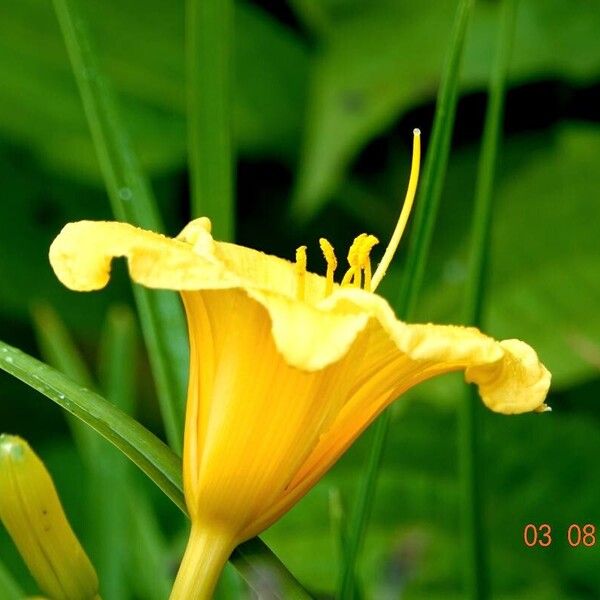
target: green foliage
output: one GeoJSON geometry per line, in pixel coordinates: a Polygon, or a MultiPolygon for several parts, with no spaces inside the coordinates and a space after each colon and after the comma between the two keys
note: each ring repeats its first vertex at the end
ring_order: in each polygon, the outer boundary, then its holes
{"type": "MultiPolygon", "coordinates": [[[[185,142],[184,37],[183,2],[127,0],[117,3],[85,2],[107,73],[114,82],[123,106],[124,119],[131,133],[145,169],[152,173],[168,172],[185,164],[185,142]]],[[[6,0],[0,8],[0,70],[4,76],[0,95],[0,130],[13,139],[27,144],[49,165],[79,177],[98,179],[99,172],[94,150],[51,2],[43,0],[6,0]]],[[[238,5],[235,16],[235,86],[233,91],[236,145],[247,154],[266,153],[293,157],[300,132],[304,86],[307,70],[307,56],[300,40],[259,9],[245,3],[238,5]]]]}
{"type": "MultiPolygon", "coordinates": [[[[598,549],[571,549],[565,539],[570,523],[600,523],[599,433],[600,297],[600,256],[598,251],[600,134],[597,92],[600,79],[600,13],[593,1],[520,0],[508,82],[507,127],[499,150],[491,233],[490,271],[483,314],[485,330],[496,337],[524,339],[534,347],[553,374],[552,414],[506,418],[484,415],[481,444],[483,519],[492,597],[580,600],[600,597],[598,549]],[[527,549],[522,542],[523,526],[527,523],[551,523],[555,537],[551,548],[527,549]]],[[[309,242],[309,267],[323,272],[314,241],[326,234],[342,257],[353,235],[369,230],[384,242],[391,232],[408,173],[408,142],[413,125],[421,127],[426,151],[431,148],[430,114],[438,91],[457,0],[294,0],[264,9],[246,0],[234,3],[233,108],[234,148],[239,169],[237,229],[240,241],[289,257],[298,244],[309,242]]],[[[57,283],[46,258],[50,242],[68,220],[113,218],[102,184],[98,159],[51,1],[6,0],[0,4],[0,172],[3,200],[0,230],[0,338],[37,356],[29,310],[39,300],[51,305],[73,333],[85,364],[96,364],[107,308],[116,303],[134,306],[124,267],[116,261],[110,286],[98,294],[74,294],[57,283]]],[[[454,376],[424,385],[396,404],[356,581],[365,598],[463,599],[462,540],[456,431],[461,382],[454,376]]],[[[81,0],[99,49],[98,64],[113,84],[122,117],[169,234],[174,234],[189,217],[189,196],[184,181],[186,160],[184,2],[127,0],[98,2],[81,0]]],[[[501,2],[476,1],[465,50],[456,131],[415,320],[457,323],[462,317],[469,256],[469,234],[483,114],[482,94],[489,79],[501,2]]],[[[165,436],[145,352],[126,377],[135,376],[136,416],[156,437],[115,407],[103,376],[107,402],[11,347],[0,355],[1,365],[92,425],[135,458],[183,509],[179,461],[158,439],[165,436]]],[[[302,502],[265,534],[265,540],[290,571],[317,592],[333,593],[338,578],[348,516],[362,476],[372,433],[368,433],[302,502]],[[339,495],[338,512],[331,513],[331,489],[339,495]]],[[[49,466],[78,535],[91,550],[95,534],[86,499],[89,465],[58,412],[37,393],[2,373],[0,380],[0,429],[29,438],[49,466]]],[[[165,598],[182,548],[182,514],[131,467],[124,500],[129,527],[119,534],[124,548],[132,552],[126,567],[139,574],[124,597],[165,598]]],[[[282,594],[287,585],[305,594],[281,563],[264,564],[256,556],[271,556],[256,539],[232,557],[235,565],[256,588],[282,594]]],[[[34,595],[35,588],[5,533],[0,530],[0,596],[34,595]]],[[[402,249],[380,288],[393,304],[397,302],[407,253],[402,249]]],[[[70,343],[38,312],[38,333],[59,339],[53,359],[47,341],[40,346],[45,359],[58,367],[56,351],[69,354],[70,343]]],[[[245,597],[248,591],[235,576],[222,582],[221,597],[245,597]]],[[[163,332],[180,354],[176,368],[185,371],[186,351],[168,327],[163,332]]],[[[107,445],[89,430],[103,455],[107,445]]],[[[106,465],[121,457],[106,453],[106,465]]]]}

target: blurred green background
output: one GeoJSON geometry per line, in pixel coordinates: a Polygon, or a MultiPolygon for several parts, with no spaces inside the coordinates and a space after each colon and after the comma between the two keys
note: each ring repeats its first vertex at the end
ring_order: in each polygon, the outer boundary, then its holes
{"type": "MultiPolygon", "coordinates": [[[[600,525],[600,407],[600,202],[600,8],[596,0],[520,0],[510,72],[505,131],[496,186],[490,280],[486,299],[485,330],[498,338],[516,337],[531,343],[553,374],[552,414],[509,417],[486,414],[482,426],[483,499],[490,581],[493,599],[591,599],[600,597],[600,539],[594,548],[570,548],[565,534],[571,523],[600,525]],[[554,541],[549,548],[526,548],[522,538],[526,523],[550,523],[554,541]]],[[[324,272],[317,237],[327,236],[342,255],[354,236],[366,230],[385,240],[390,236],[407,182],[412,128],[421,127],[426,151],[435,100],[456,4],[455,0],[250,0],[236,2],[234,123],[237,160],[237,242],[290,258],[298,244],[309,244],[309,269],[324,272]]],[[[108,308],[116,303],[133,305],[125,270],[119,264],[110,286],[101,293],[77,294],[60,287],[49,267],[46,250],[64,223],[76,219],[112,219],[82,106],[50,0],[2,0],[0,7],[0,176],[3,206],[0,221],[0,338],[38,356],[30,311],[39,301],[50,304],[70,328],[90,365],[96,364],[100,334],[108,308]]],[[[366,598],[447,599],[462,597],[456,430],[461,378],[445,377],[416,390],[396,403],[373,514],[361,560],[361,579],[366,598]]],[[[115,83],[127,123],[155,191],[170,234],[176,234],[190,216],[186,165],[183,3],[164,0],[85,1],[107,74],[115,83]]],[[[486,99],[485,93],[498,23],[498,1],[479,1],[469,31],[453,147],[418,320],[454,323],[460,318],[475,177],[486,99]]],[[[296,508],[263,537],[299,579],[324,595],[333,591],[339,567],[339,525],[352,501],[368,449],[369,432],[296,508]]],[[[0,377],[0,430],[24,436],[49,465],[75,528],[85,545],[89,527],[81,481],[85,474],[61,410],[4,373],[0,377]]],[[[174,574],[185,537],[184,521],[175,508],[141,477],[139,483],[157,511],[165,548],[161,567],[167,576],[174,574]]],[[[137,379],[136,416],[158,434],[163,435],[146,357],[140,341],[135,368],[137,379]]],[[[0,533],[0,557],[29,593],[35,589],[4,531],[0,533]]],[[[402,249],[381,288],[392,304],[397,296],[403,258],[402,249]]],[[[132,589],[124,597],[148,598],[132,574],[132,589]]],[[[120,543],[128,557],[135,555],[125,526],[120,543]]]]}

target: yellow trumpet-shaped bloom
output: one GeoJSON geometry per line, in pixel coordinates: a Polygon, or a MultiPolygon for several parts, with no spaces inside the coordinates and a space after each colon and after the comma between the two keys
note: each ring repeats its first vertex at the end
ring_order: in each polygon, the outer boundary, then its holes
{"type": "Polygon", "coordinates": [[[212,239],[208,218],[194,220],[174,239],[122,223],[85,221],[67,224],[50,248],[50,261],[59,279],[69,288],[82,291],[102,288],[108,283],[112,257],[127,257],[131,279],[147,287],[180,290],[188,320],[190,348],[190,369],[183,458],[185,496],[192,522],[192,533],[171,598],[209,598],[223,563],[235,545],[268,527],[304,495],[390,402],[418,383],[443,373],[463,370],[467,381],[477,384],[483,401],[493,411],[508,414],[543,410],[551,376],[528,345],[518,340],[496,341],[473,328],[427,324],[408,324],[398,320],[386,300],[374,292],[391,260],[407,220],[415,190],[418,171],[418,134],[411,180],[400,222],[377,270],[371,275],[369,252],[378,239],[364,234],[357,237],[348,254],[349,267],[340,284],[333,282],[337,261],[331,244],[323,238],[320,243],[328,269],[325,277],[307,271],[306,247],[299,248],[294,263],[245,247],[212,239]]]}
{"type": "Polygon", "coordinates": [[[43,592],[54,600],[98,600],[98,580],[93,567],[71,528],[65,515],[52,480],[42,462],[25,441],[16,436],[0,435],[0,519],[7,529],[34,578],[43,592]]]}

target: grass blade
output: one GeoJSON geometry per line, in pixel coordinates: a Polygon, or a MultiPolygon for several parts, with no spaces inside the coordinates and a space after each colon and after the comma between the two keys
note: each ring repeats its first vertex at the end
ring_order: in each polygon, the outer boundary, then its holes
{"type": "MultiPolygon", "coordinates": [[[[136,558],[135,571],[151,584],[142,596],[157,600],[169,596],[170,582],[163,564],[161,578],[161,560],[155,555],[157,543],[151,543],[156,528],[150,506],[144,506],[145,498],[137,494],[138,504],[134,509],[128,497],[134,493],[127,477],[123,477],[123,458],[82,421],[68,413],[70,425],[90,478],[90,487],[88,496],[89,516],[88,526],[91,530],[92,545],[90,552],[101,581],[104,595],[113,598],[123,597],[122,586],[115,582],[121,581],[126,564],[119,547],[128,521],[131,525],[131,537],[136,558]],[[122,561],[118,567],[117,560],[122,561]]],[[[133,316],[125,309],[116,309],[109,313],[110,333],[103,338],[104,350],[100,352],[106,365],[100,370],[104,372],[108,398],[127,413],[132,412],[130,387],[133,383],[130,366],[133,362],[131,345],[134,341],[133,316]],[[123,380],[115,375],[111,376],[108,362],[114,363],[113,368],[126,370],[123,380]]],[[[35,330],[42,353],[47,362],[78,383],[92,389],[96,385],[68,331],[56,313],[48,305],[37,305],[33,311],[35,330]]]]}
{"type": "MultiPolygon", "coordinates": [[[[413,315],[423,279],[447,166],[458,98],[460,70],[466,34],[475,0],[459,0],[447,61],[444,67],[436,107],[431,140],[427,154],[418,199],[416,203],[413,230],[408,250],[404,277],[400,296],[396,305],[398,314],[408,320],[413,315]]],[[[362,478],[349,525],[348,538],[339,591],[340,599],[351,600],[354,596],[354,584],[357,558],[364,536],[374,497],[378,473],[390,423],[390,413],[386,410],[376,422],[365,474],[362,478]]]]}
{"type": "MultiPolygon", "coordinates": [[[[121,119],[113,90],[102,72],[79,5],[79,0],[55,0],[54,4],[81,96],[113,211],[117,219],[155,231],[161,231],[163,227],[150,187],[142,172],[131,142],[121,119]]],[[[161,410],[169,443],[178,453],[181,449],[186,392],[187,338],[182,308],[175,292],[153,291],[134,285],[133,287],[149,357],[157,387],[161,410]]]]}
{"type": "MultiPolygon", "coordinates": [[[[48,304],[36,304],[32,311],[34,330],[42,356],[47,363],[60,371],[79,384],[92,390],[96,386],[92,375],[64,324],[54,310],[48,304]]],[[[97,436],[77,418],[67,412],[67,420],[77,447],[88,470],[93,468],[98,451],[97,436]]]]}
{"type": "Polygon", "coordinates": [[[222,240],[233,240],[234,234],[233,166],[231,132],[233,9],[233,0],[186,0],[186,35],[188,146],[192,215],[212,218],[214,236],[222,240]]]}
{"type": "MultiPolygon", "coordinates": [[[[97,512],[94,524],[95,536],[95,563],[102,585],[102,592],[105,597],[117,600],[127,600],[129,590],[126,563],[129,545],[124,535],[131,517],[128,501],[130,482],[129,466],[126,462],[124,456],[113,447],[105,447],[99,452],[93,480],[92,496],[101,499],[102,510],[97,512]]],[[[100,346],[100,381],[106,397],[112,404],[127,414],[132,414],[134,404],[135,344],[136,339],[134,317],[127,307],[114,307],[109,311],[100,346]]],[[[139,541],[132,537],[135,541],[134,545],[139,545],[139,541]]]]}
{"type": "Polygon", "coordinates": [[[111,404],[99,395],[80,385],[48,365],[5,343],[0,340],[0,368],[38,391],[84,422],[118,448],[144,472],[181,510],[185,512],[185,504],[182,491],[180,459],[162,442],[131,417],[111,404]]]}
{"type": "Polygon", "coordinates": [[[146,496],[138,491],[134,486],[130,486],[128,498],[129,530],[136,543],[132,544],[130,556],[128,563],[136,576],[132,582],[136,597],[152,600],[163,600],[169,596],[173,581],[168,574],[168,550],[154,512],[146,496]]]}
{"type": "MultiPolygon", "coordinates": [[[[489,95],[476,183],[471,240],[470,258],[464,298],[464,323],[478,327],[482,326],[482,312],[490,241],[493,189],[503,118],[506,82],[515,23],[516,0],[504,0],[501,9],[501,17],[496,51],[489,86],[489,95]]],[[[462,488],[462,514],[465,537],[465,569],[466,597],[475,600],[488,598],[481,493],[480,469],[478,464],[480,427],[478,423],[478,414],[481,409],[476,390],[471,386],[466,388],[459,415],[459,460],[462,488]]]]}
{"type": "Polygon", "coordinates": [[[253,538],[237,547],[230,559],[232,563],[249,585],[258,593],[264,593],[266,597],[281,598],[281,600],[308,600],[312,597],[302,586],[294,576],[276,558],[276,562],[271,559],[273,555],[271,551],[260,538],[253,538]],[[268,595],[267,590],[273,590],[273,580],[277,581],[284,595],[268,595]]]}
{"type": "MultiPolygon", "coordinates": [[[[0,368],[36,390],[84,422],[114,445],[133,462],[187,515],[182,489],[181,460],[173,451],[139,423],[97,394],[81,386],[48,365],[5,343],[0,340],[0,368]]],[[[308,593],[260,538],[254,538],[236,547],[230,561],[251,586],[260,576],[260,564],[267,564],[289,591],[285,598],[311,598],[308,593]]]]}

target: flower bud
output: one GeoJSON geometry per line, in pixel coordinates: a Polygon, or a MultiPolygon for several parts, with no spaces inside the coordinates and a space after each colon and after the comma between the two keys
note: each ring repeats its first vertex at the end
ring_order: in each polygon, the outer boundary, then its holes
{"type": "Polygon", "coordinates": [[[3,434],[0,438],[0,517],[34,578],[45,595],[55,600],[91,600],[98,597],[98,579],[93,567],[70,526],[65,515],[52,480],[44,465],[27,443],[19,437],[3,434]]]}

